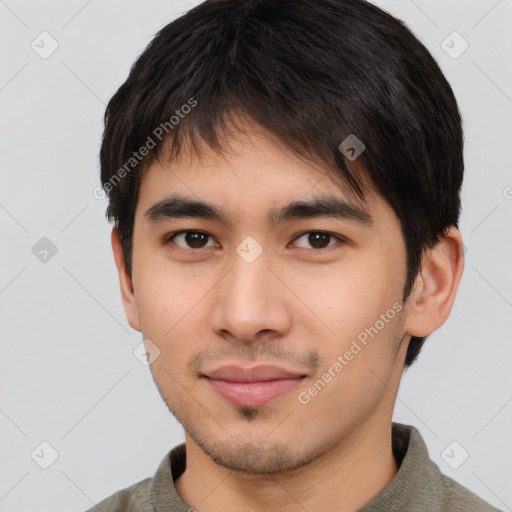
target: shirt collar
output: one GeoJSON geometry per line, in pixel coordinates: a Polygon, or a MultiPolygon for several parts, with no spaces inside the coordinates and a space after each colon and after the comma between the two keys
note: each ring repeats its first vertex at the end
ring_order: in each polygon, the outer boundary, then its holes
{"type": "Polygon", "coordinates": [[[392,434],[392,440],[393,452],[399,464],[399,470],[389,484],[373,499],[357,512],[380,512],[384,510],[403,510],[406,505],[408,510],[413,506],[422,510],[428,510],[432,512],[437,512],[443,510],[442,499],[439,495],[430,492],[431,489],[438,489],[442,487],[442,475],[438,467],[430,459],[427,447],[420,433],[415,427],[399,423],[393,423],[392,434]],[[428,505],[425,509],[421,508],[427,501],[428,505]]]}

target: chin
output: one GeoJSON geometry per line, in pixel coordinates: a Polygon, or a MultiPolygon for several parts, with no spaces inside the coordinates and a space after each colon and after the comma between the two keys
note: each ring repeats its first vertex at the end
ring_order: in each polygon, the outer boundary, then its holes
{"type": "Polygon", "coordinates": [[[248,440],[247,436],[231,437],[223,441],[205,440],[189,433],[197,445],[217,464],[232,471],[250,474],[271,475],[295,470],[310,463],[328,451],[329,447],[315,447],[308,449],[303,445],[296,446],[284,442],[276,441],[272,442],[266,439],[257,440],[248,440]]]}

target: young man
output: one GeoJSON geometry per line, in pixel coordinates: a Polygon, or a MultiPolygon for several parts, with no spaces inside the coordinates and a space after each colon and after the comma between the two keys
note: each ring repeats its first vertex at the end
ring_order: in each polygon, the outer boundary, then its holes
{"type": "Polygon", "coordinates": [[[109,199],[108,218],[115,221],[111,239],[129,325],[142,333],[153,377],[164,402],[184,427],[186,442],[166,453],[155,475],[114,494],[90,510],[121,511],[337,511],[477,512],[497,510],[447,476],[432,462],[418,429],[391,421],[402,370],[415,360],[426,337],[447,321],[463,271],[462,241],[457,227],[463,171],[463,140],[460,116],[452,90],[428,51],[401,22],[364,0],[208,0],[162,29],[135,63],[128,78],[108,104],[101,154],[101,179],[109,199]]]}

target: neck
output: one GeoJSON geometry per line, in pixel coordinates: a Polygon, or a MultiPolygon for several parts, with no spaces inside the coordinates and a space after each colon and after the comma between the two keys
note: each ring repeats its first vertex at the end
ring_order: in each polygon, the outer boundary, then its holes
{"type": "Polygon", "coordinates": [[[213,462],[190,437],[186,434],[187,458],[187,469],[175,482],[176,489],[183,501],[200,512],[237,512],[244,510],[267,512],[275,511],[286,512],[297,511],[299,506],[304,510],[321,510],[325,512],[352,512],[361,508],[379,494],[390,482],[399,470],[392,450],[391,419],[381,417],[368,421],[354,429],[349,438],[345,438],[328,452],[305,466],[289,472],[270,475],[253,475],[228,470],[213,462]]]}

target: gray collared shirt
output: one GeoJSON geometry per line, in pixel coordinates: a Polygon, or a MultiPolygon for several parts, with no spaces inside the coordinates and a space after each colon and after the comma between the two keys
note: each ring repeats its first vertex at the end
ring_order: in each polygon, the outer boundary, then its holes
{"type": "MultiPolygon", "coordinates": [[[[419,432],[415,427],[393,422],[392,429],[392,440],[393,452],[399,465],[398,472],[388,485],[372,500],[357,512],[500,512],[498,509],[485,502],[469,490],[449,477],[442,474],[438,466],[430,459],[426,445],[419,432]]],[[[171,449],[162,460],[154,476],[143,480],[115,493],[85,512],[189,512],[193,510],[182,501],[175,488],[174,481],[184,472],[186,465],[186,448],[184,443],[171,449]]]]}

